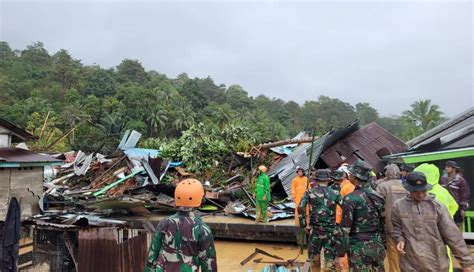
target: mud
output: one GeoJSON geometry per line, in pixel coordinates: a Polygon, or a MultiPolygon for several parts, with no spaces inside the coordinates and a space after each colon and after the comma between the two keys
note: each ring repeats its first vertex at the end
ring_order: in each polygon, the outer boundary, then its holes
{"type": "MultiPolygon", "coordinates": [[[[264,243],[241,242],[231,241],[225,241],[219,240],[215,242],[217,254],[218,266],[219,271],[260,271],[269,264],[256,264],[252,260],[243,266],[239,263],[254,252],[255,248],[259,248],[271,254],[280,256],[286,260],[295,258],[298,254],[299,250],[298,246],[290,244],[264,243]]],[[[263,258],[263,261],[279,261],[259,254],[253,259],[263,258]]],[[[307,257],[307,253],[305,249],[303,254],[299,256],[298,261],[304,262],[307,257]]]]}

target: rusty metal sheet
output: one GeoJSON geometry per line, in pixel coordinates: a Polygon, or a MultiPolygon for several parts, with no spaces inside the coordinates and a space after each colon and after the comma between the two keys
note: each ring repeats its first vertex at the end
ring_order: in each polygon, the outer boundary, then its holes
{"type": "Polygon", "coordinates": [[[34,163],[38,162],[45,163],[62,163],[62,161],[49,156],[36,153],[27,150],[15,148],[0,148],[0,162],[5,162],[28,163],[34,163]]]}
{"type": "Polygon", "coordinates": [[[383,172],[384,165],[381,158],[386,155],[394,154],[406,151],[408,147],[405,143],[396,137],[376,123],[371,123],[343,138],[328,148],[321,154],[321,158],[329,167],[334,168],[339,167],[341,163],[346,162],[351,164],[357,161],[357,159],[362,159],[365,161],[378,172],[383,172]]]}
{"type": "Polygon", "coordinates": [[[143,271],[147,252],[147,236],[144,234],[128,239],[122,243],[118,243],[118,233],[117,229],[105,228],[100,229],[79,230],[78,269],[79,272],[86,271],[105,271],[128,272],[143,271]]]}

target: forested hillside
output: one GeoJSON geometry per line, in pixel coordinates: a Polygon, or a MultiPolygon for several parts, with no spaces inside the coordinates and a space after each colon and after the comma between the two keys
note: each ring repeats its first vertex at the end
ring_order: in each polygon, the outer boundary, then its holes
{"type": "MultiPolygon", "coordinates": [[[[239,84],[226,85],[214,82],[211,75],[205,78],[191,78],[184,72],[174,79],[154,70],[146,71],[139,60],[125,59],[115,67],[107,68],[96,65],[85,65],[65,50],[49,53],[42,43],[38,42],[19,50],[12,49],[7,42],[0,42],[0,116],[25,128],[40,138],[36,144],[31,143],[33,149],[55,151],[76,150],[107,153],[115,148],[124,130],[135,129],[143,134],[141,146],[161,148],[172,156],[179,152],[192,152],[197,149],[206,149],[217,154],[231,150],[245,150],[252,144],[291,137],[303,130],[310,131],[315,130],[317,134],[322,134],[332,127],[345,126],[358,117],[363,124],[375,121],[402,139],[407,140],[439,123],[444,118],[437,105],[431,105],[429,100],[405,102],[400,100],[400,109],[407,109],[401,116],[379,116],[378,111],[365,102],[352,105],[340,99],[322,95],[301,105],[293,101],[286,101],[261,95],[252,98],[239,84]]],[[[323,89],[314,92],[324,93],[323,89]]],[[[287,90],[295,93],[299,90],[287,90]]]]}

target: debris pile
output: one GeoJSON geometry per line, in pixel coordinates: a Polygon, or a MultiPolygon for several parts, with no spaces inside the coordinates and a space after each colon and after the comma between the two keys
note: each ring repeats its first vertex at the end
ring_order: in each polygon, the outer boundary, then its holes
{"type": "MultiPolygon", "coordinates": [[[[45,170],[45,185],[46,191],[40,205],[45,215],[56,213],[78,213],[93,212],[108,215],[114,214],[143,216],[154,212],[169,213],[176,211],[173,198],[175,186],[179,181],[192,175],[182,162],[167,161],[161,158],[159,150],[135,147],[142,135],[135,131],[127,131],[113,154],[107,156],[100,154],[86,154],[80,151],[58,154],[54,157],[64,160],[63,166],[45,170]]],[[[269,221],[294,217],[294,204],[290,197],[291,183],[296,174],[295,167],[302,167],[308,173],[309,168],[337,168],[341,162],[351,163],[363,156],[371,157],[404,151],[406,147],[402,142],[373,122],[361,129],[357,121],[347,127],[329,131],[320,137],[309,137],[304,131],[292,139],[273,143],[267,143],[256,146],[246,153],[230,153],[233,164],[238,164],[246,173],[235,171],[235,167],[229,167],[228,179],[220,181],[203,181],[206,192],[204,201],[199,211],[203,213],[256,218],[253,172],[258,165],[264,163],[270,168],[268,174],[271,179],[272,200],[269,204],[268,213],[269,221]],[[364,142],[364,148],[360,147],[360,142],[364,142]]],[[[380,160],[372,163],[375,170],[383,164],[380,160]]]]}

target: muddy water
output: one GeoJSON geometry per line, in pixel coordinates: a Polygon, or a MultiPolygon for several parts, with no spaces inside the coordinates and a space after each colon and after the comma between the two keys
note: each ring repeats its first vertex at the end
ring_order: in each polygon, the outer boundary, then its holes
{"type": "MultiPolygon", "coordinates": [[[[255,248],[259,248],[271,254],[279,256],[285,259],[294,259],[298,254],[299,249],[296,245],[288,244],[263,243],[228,241],[217,240],[215,243],[217,254],[218,271],[260,271],[269,264],[256,264],[252,260],[243,266],[239,263],[254,252],[255,248]]],[[[253,259],[263,258],[262,261],[273,261],[275,259],[259,254],[253,259]]],[[[299,256],[298,261],[305,262],[307,251],[305,250],[303,254],[299,256]]]]}

